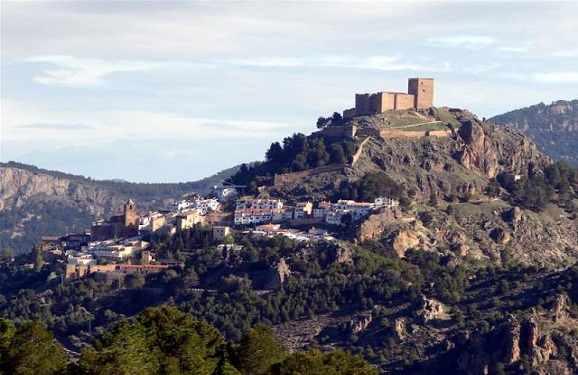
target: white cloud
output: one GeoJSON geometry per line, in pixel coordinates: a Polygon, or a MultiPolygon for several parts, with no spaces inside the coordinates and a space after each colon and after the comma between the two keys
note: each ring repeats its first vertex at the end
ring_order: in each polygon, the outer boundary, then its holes
{"type": "Polygon", "coordinates": [[[496,40],[492,37],[479,35],[459,35],[461,36],[440,37],[436,38],[431,38],[427,39],[428,43],[435,46],[455,48],[480,49],[494,44],[496,40]]]}
{"type": "Polygon", "coordinates": [[[578,81],[578,72],[572,71],[566,71],[564,72],[537,72],[525,74],[519,73],[505,73],[500,75],[500,77],[517,80],[531,81],[540,83],[549,84],[565,84],[563,83],[573,84],[578,81]]]}
{"type": "Polygon", "coordinates": [[[158,156],[163,160],[168,162],[176,159],[192,157],[196,157],[200,156],[200,151],[195,149],[162,149],[157,151],[158,156]]]}
{"type": "Polygon", "coordinates": [[[48,69],[44,71],[42,75],[34,77],[35,82],[46,85],[75,86],[85,87],[90,86],[98,86],[104,83],[106,77],[114,73],[129,72],[140,72],[165,69],[177,66],[182,66],[202,68],[207,68],[211,65],[203,64],[177,63],[170,62],[126,60],[110,61],[95,59],[83,59],[68,55],[49,55],[47,56],[36,56],[25,59],[24,62],[35,63],[46,63],[59,67],[56,69],[48,69]]]}
{"type": "Polygon", "coordinates": [[[448,63],[427,64],[420,64],[413,62],[403,62],[395,57],[379,55],[366,57],[346,56],[339,56],[335,55],[316,58],[296,57],[258,57],[238,59],[224,60],[221,62],[237,65],[257,67],[296,68],[346,68],[388,71],[401,71],[405,70],[412,71],[451,71],[450,67],[448,63]]]}
{"type": "Polygon", "coordinates": [[[498,47],[497,50],[501,52],[518,53],[523,53],[528,52],[528,48],[527,46],[521,47],[517,47],[505,46],[503,47],[498,47]]]}
{"type": "Polygon", "coordinates": [[[578,82],[578,72],[574,72],[568,71],[570,72],[558,72],[538,73],[531,75],[532,79],[539,82],[550,83],[574,83],[578,82]]]}

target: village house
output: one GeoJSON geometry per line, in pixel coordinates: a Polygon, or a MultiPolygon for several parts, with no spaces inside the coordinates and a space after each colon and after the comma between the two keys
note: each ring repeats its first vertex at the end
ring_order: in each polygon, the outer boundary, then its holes
{"type": "Polygon", "coordinates": [[[229,233],[230,235],[230,227],[226,226],[213,226],[212,234],[213,236],[213,240],[216,241],[222,241],[229,233]]]}
{"type": "Polygon", "coordinates": [[[195,224],[202,223],[203,219],[201,212],[196,209],[181,213],[176,216],[176,227],[178,231],[181,231],[192,228],[195,224]]]}
{"type": "Polygon", "coordinates": [[[313,212],[313,205],[312,203],[308,201],[309,202],[301,202],[297,203],[296,208],[295,206],[293,218],[296,219],[303,219],[311,217],[313,212]]]}

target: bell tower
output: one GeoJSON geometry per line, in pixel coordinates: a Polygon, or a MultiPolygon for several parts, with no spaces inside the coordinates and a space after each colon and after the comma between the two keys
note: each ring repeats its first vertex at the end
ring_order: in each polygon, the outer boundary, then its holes
{"type": "Polygon", "coordinates": [[[132,234],[134,233],[136,228],[136,233],[138,234],[139,221],[139,217],[135,210],[135,204],[133,200],[129,199],[123,206],[123,211],[124,227],[126,231],[132,234]]]}

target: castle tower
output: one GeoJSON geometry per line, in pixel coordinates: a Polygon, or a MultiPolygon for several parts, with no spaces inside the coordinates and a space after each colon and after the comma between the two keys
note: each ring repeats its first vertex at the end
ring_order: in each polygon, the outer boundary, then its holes
{"type": "Polygon", "coordinates": [[[434,78],[410,78],[408,81],[408,94],[414,95],[414,105],[415,109],[425,109],[433,107],[434,82],[434,78]]]}

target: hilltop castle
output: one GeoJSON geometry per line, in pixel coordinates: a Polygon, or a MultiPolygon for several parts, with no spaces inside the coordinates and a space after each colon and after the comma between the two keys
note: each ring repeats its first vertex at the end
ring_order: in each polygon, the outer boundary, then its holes
{"type": "Polygon", "coordinates": [[[381,92],[370,94],[368,93],[355,95],[355,108],[346,110],[342,113],[344,118],[352,118],[356,116],[377,114],[385,112],[389,110],[420,109],[426,109],[433,106],[434,78],[410,78],[408,81],[408,93],[394,92],[381,92]]]}

